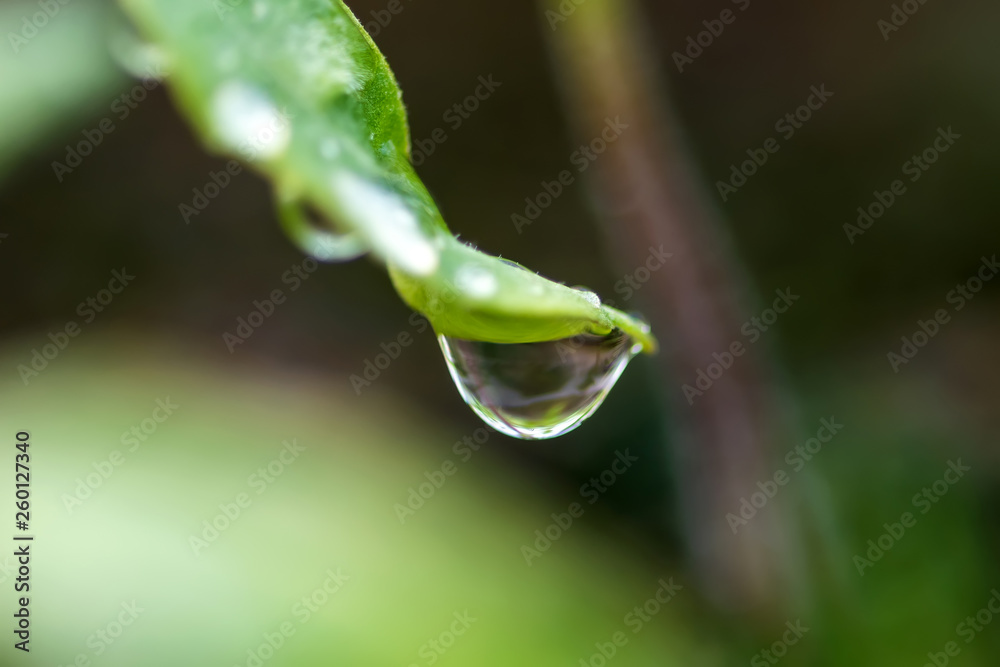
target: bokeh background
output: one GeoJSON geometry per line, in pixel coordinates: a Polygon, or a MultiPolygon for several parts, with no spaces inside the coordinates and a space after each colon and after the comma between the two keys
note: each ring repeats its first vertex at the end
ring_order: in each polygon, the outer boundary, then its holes
{"type": "MultiPolygon", "coordinates": [[[[998,284],[991,282],[907,364],[894,373],[885,356],[946,303],[946,295],[1000,249],[995,205],[1000,101],[1000,6],[983,2],[926,3],[885,41],[876,23],[894,11],[890,3],[845,2],[820,6],[753,0],[744,12],[731,3],[645,2],[640,6],[658,82],[669,91],[680,132],[754,290],[764,295],[788,286],[802,298],[765,336],[798,430],[773,446],[774,469],[831,414],[846,426],[780,493],[796,511],[798,595],[783,619],[722,605],[703,594],[681,531],[670,414],[662,400],[688,379],[664,376],[648,359],[635,360],[601,410],[585,426],[555,441],[525,444],[486,430],[454,391],[432,331],[416,327],[378,264],[364,260],[318,269],[232,354],[221,338],[305,258],[282,236],[268,183],[247,170],[187,224],[179,211],[226,161],[205,152],[160,85],[121,120],[111,104],[134,85],[105,51],[74,39],[73,25],[106,23],[111,45],[121,17],[70,4],[20,53],[1,56],[0,180],[0,422],[7,457],[18,429],[32,432],[36,546],[33,653],[14,652],[6,619],[0,665],[71,664],[78,655],[105,665],[228,664],[265,664],[426,665],[774,664],[762,656],[798,620],[810,630],[780,657],[786,664],[993,665],[1000,654],[1000,626],[985,622],[968,643],[958,626],[986,606],[1000,580],[997,566],[998,284]],[[775,132],[774,123],[804,102],[815,84],[834,96],[725,203],[713,185],[775,132]],[[962,137],[863,235],[850,244],[843,228],[948,126],[962,137]],[[536,561],[526,565],[523,551],[625,447],[640,459],[536,561]],[[27,385],[18,370],[121,268],[137,277],[27,385]],[[60,183],[50,164],[104,117],[114,117],[115,130],[60,183]],[[681,73],[671,56],[725,8],[736,8],[737,19],[681,73]],[[917,522],[862,577],[853,560],[908,510],[917,522]],[[189,540],[242,492],[253,502],[204,552],[194,553],[189,540]],[[349,380],[404,331],[413,341],[360,396],[349,380]],[[959,458],[972,469],[923,515],[910,500],[959,458]],[[403,523],[396,508],[450,458],[458,471],[403,523]],[[684,589],[636,632],[626,616],[672,577],[684,589]],[[120,439],[168,397],[181,406],[133,452],[120,439]],[[249,477],[295,439],[307,449],[259,494],[249,477]],[[350,579],[305,621],[292,609],[340,568],[350,579]],[[125,458],[78,508],[64,500],[117,449],[125,458]],[[113,644],[91,639],[134,599],[146,610],[113,644]],[[465,611],[478,619],[443,651],[428,647],[465,611]],[[264,660],[258,648],[286,621],[297,630],[264,660]],[[452,449],[467,436],[486,440],[466,462],[452,449]],[[619,630],[629,639],[605,657],[619,630]]],[[[486,251],[514,259],[552,278],[615,298],[615,283],[632,270],[610,255],[582,179],[519,235],[510,218],[568,163],[575,148],[548,45],[549,24],[535,3],[403,2],[403,10],[373,34],[399,79],[416,141],[443,127],[448,137],[418,169],[454,231],[486,251]],[[443,114],[474,91],[481,75],[502,83],[457,129],[443,114]]],[[[5,35],[38,7],[7,2],[0,13],[5,35]]],[[[14,608],[11,560],[0,571],[3,609],[14,608]]],[[[364,22],[387,3],[357,0],[347,3],[364,22]]],[[[639,312],[657,309],[640,291],[633,304],[639,312]]]]}

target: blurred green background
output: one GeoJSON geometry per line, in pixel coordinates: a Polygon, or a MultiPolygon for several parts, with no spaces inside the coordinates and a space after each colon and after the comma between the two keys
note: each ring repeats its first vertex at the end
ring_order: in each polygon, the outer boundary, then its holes
{"type": "MultiPolygon", "coordinates": [[[[227,162],[206,153],[158,85],[123,118],[115,100],[135,87],[102,47],[79,37],[90,22],[107,28],[107,43],[118,49],[121,18],[70,2],[16,54],[8,37],[0,55],[0,280],[4,286],[0,322],[0,433],[13,468],[15,432],[31,431],[33,472],[32,653],[12,649],[14,559],[0,560],[5,665],[69,665],[81,655],[96,665],[340,665],[758,665],[786,631],[784,620],[717,606],[693,577],[679,522],[666,394],[687,379],[661,377],[648,359],[635,360],[601,410],[581,428],[552,442],[523,444],[492,432],[467,461],[456,443],[487,433],[454,391],[431,331],[415,324],[379,266],[367,261],[320,267],[295,290],[281,277],[304,260],[278,229],[269,184],[245,170],[187,225],[179,211],[227,162]],[[530,566],[522,553],[626,447],[640,459],[530,566]],[[221,337],[278,287],[289,299],[232,354],[221,337]],[[116,126],[80,165],[58,180],[51,165],[105,117],[116,126]],[[349,380],[404,331],[415,339],[360,396],[349,380]],[[26,385],[19,370],[72,319],[82,332],[26,385]],[[123,267],[136,279],[90,322],[77,308],[123,267]],[[242,492],[253,500],[204,551],[189,543],[242,492]],[[402,523],[398,507],[450,459],[458,470],[402,523]],[[259,493],[250,477],[295,439],[306,449],[259,493]],[[131,452],[121,436],[146,421],[167,396],[181,406],[131,452]],[[637,631],[628,619],[670,579],[684,588],[637,631]],[[305,623],[294,605],[322,588],[331,571],[349,578],[305,623]],[[78,507],[65,500],[118,449],[124,459],[78,507]],[[113,644],[94,639],[134,600],[144,610],[113,644]],[[295,629],[266,660],[258,650],[285,622],[295,629]],[[465,612],[477,619],[443,651],[454,621],[465,612]],[[628,643],[608,649],[618,631],[628,643]]],[[[731,3],[644,2],[642,8],[658,68],[705,186],[760,294],[788,286],[802,298],[762,339],[779,360],[799,438],[773,444],[774,469],[830,415],[846,426],[780,493],[798,513],[801,594],[786,616],[810,628],[780,661],[804,665],[993,665],[1000,656],[1000,623],[961,635],[1000,585],[997,557],[998,285],[991,282],[896,374],[885,357],[946,303],[946,295],[1000,249],[995,205],[1000,97],[1000,6],[979,2],[927,3],[885,41],[876,23],[892,13],[891,4],[852,2],[820,7],[754,1],[681,73],[671,56],[731,3]],[[834,96],[725,203],[714,184],[775,133],[774,123],[804,102],[811,86],[824,85],[834,96]],[[853,246],[842,227],[901,175],[902,164],[931,144],[941,126],[962,136],[853,246]],[[861,577],[853,560],[908,510],[917,522],[861,577]],[[924,514],[912,499],[958,459],[972,469],[924,514]]],[[[610,299],[627,271],[608,254],[581,180],[519,235],[509,217],[567,165],[574,150],[546,43],[549,25],[535,3],[402,2],[403,11],[371,33],[400,80],[415,142],[444,127],[448,136],[418,168],[454,231],[479,247],[610,299]],[[444,114],[490,75],[502,85],[458,126],[444,114]]],[[[0,11],[4,36],[17,31],[39,5],[7,2],[0,11]]],[[[348,2],[364,23],[388,4],[348,2]]],[[[639,291],[632,305],[642,312],[658,308],[639,291]]],[[[13,499],[12,472],[2,481],[3,498],[13,499]]]]}

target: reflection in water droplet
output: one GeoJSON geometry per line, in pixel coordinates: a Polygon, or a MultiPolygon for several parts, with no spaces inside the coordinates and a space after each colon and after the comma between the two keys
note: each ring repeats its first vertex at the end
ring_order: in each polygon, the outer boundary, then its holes
{"type": "Polygon", "coordinates": [[[280,205],[279,212],[282,226],[291,240],[305,253],[322,262],[346,262],[357,258],[367,253],[369,249],[362,239],[354,233],[338,234],[332,231],[329,226],[320,222],[320,217],[303,204],[296,202],[288,202],[280,205]]]}
{"type": "Polygon", "coordinates": [[[631,359],[642,347],[622,332],[617,330],[605,336],[586,334],[555,341],[521,344],[498,344],[464,340],[441,335],[439,339],[450,373],[463,399],[488,424],[504,434],[523,439],[543,439],[559,436],[575,428],[596,411],[631,359]]]}

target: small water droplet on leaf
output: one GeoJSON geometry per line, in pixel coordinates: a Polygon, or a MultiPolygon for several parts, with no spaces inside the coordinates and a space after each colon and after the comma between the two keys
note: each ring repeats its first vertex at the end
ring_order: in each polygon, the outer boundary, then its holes
{"type": "Polygon", "coordinates": [[[440,264],[440,252],[421,230],[415,214],[405,199],[398,193],[381,184],[374,183],[349,171],[337,171],[331,180],[331,186],[348,217],[355,220],[356,224],[365,228],[367,238],[373,247],[394,263],[396,267],[411,275],[426,276],[435,272],[440,264]]]}
{"type": "Polygon", "coordinates": [[[455,284],[462,293],[471,298],[484,299],[494,295],[498,289],[498,282],[494,275],[485,268],[474,265],[465,265],[458,269],[455,276],[455,284]]]}
{"type": "Polygon", "coordinates": [[[279,217],[283,227],[290,239],[305,253],[322,262],[344,262],[353,260],[369,252],[368,245],[355,233],[339,233],[332,229],[333,225],[323,222],[323,218],[308,205],[290,200],[279,207],[279,217]]]}
{"type": "Polygon", "coordinates": [[[625,333],[616,330],[607,335],[582,334],[571,338],[537,343],[501,344],[465,340],[438,335],[449,371],[463,399],[489,425],[506,435],[523,439],[543,439],[555,437],[573,430],[597,410],[631,359],[642,348],[625,333]]]}
{"type": "Polygon", "coordinates": [[[520,269],[525,271],[532,272],[528,268],[518,263],[508,259],[500,258],[500,261],[505,264],[514,268],[520,269]]]}
{"type": "Polygon", "coordinates": [[[111,54],[122,67],[132,75],[145,81],[161,81],[167,74],[171,62],[167,53],[158,45],[144,41],[132,33],[123,31],[114,34],[109,45],[111,54]]]}
{"type": "Polygon", "coordinates": [[[238,152],[246,159],[251,160],[258,156],[268,160],[282,155],[290,143],[291,131],[288,119],[264,92],[249,84],[239,81],[230,81],[219,88],[212,100],[213,120],[216,134],[230,149],[238,152]]]}

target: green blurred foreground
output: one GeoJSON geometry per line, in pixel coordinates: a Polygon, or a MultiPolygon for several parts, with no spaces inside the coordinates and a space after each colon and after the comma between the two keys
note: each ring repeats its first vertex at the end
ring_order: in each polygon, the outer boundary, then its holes
{"type": "MultiPolygon", "coordinates": [[[[584,524],[574,526],[529,567],[521,551],[559,505],[497,464],[489,449],[501,437],[491,433],[481,451],[452,458],[458,468],[418,511],[401,523],[396,506],[442,465],[441,451],[463,437],[423,422],[404,405],[361,403],[351,394],[295,376],[235,375],[202,366],[187,353],[108,337],[99,348],[73,345],[26,388],[14,374],[5,374],[0,390],[5,438],[13,443],[17,429],[31,431],[32,485],[31,655],[12,657],[10,645],[0,648],[3,665],[353,665],[472,665],[483,666],[579,664],[618,631],[629,635],[615,660],[620,665],[693,664],[675,629],[688,592],[683,589],[649,622],[623,624],[627,612],[653,597],[676,572],[646,570],[584,524]]],[[[14,561],[8,557],[2,573],[5,636],[10,637],[14,561]]],[[[22,345],[3,355],[5,368],[22,363],[22,345]]],[[[3,496],[12,497],[11,479],[3,479],[3,496]]]]}
{"type": "MultiPolygon", "coordinates": [[[[876,403],[814,455],[778,464],[792,479],[779,492],[811,517],[804,533],[811,554],[802,606],[784,626],[754,630],[707,613],[679,565],[656,569],[627,554],[637,546],[613,540],[599,502],[547,546],[536,535],[580,496],[569,488],[551,496],[538,492],[543,484],[501,464],[493,451],[502,436],[453,433],[425,421],[404,404],[359,400],[336,384],[258,369],[236,373],[154,340],[104,332],[72,344],[26,387],[14,373],[6,373],[0,391],[7,454],[13,462],[15,431],[30,430],[32,483],[31,652],[26,655],[2,646],[0,664],[11,665],[463,665],[602,665],[611,653],[614,665],[767,665],[781,652],[784,665],[922,665],[939,651],[960,650],[955,665],[993,665],[998,643],[984,613],[1000,582],[979,541],[979,519],[971,510],[978,474],[974,457],[962,461],[974,469],[936,493],[934,482],[951,470],[931,417],[901,433],[885,427],[894,408],[876,403]],[[438,487],[414,512],[400,511],[412,489],[435,479],[438,487]]],[[[10,641],[15,561],[0,560],[0,590],[10,641]]],[[[9,370],[21,363],[35,338],[16,341],[0,356],[9,370]]],[[[3,497],[13,497],[12,474],[3,479],[3,497]]],[[[822,396],[826,406],[841,404],[841,396],[822,396]]]]}

